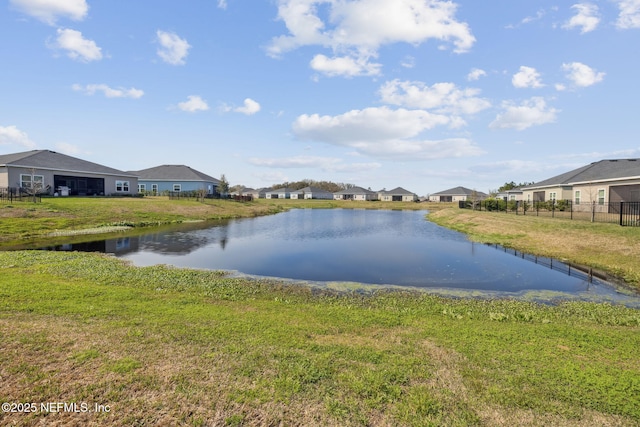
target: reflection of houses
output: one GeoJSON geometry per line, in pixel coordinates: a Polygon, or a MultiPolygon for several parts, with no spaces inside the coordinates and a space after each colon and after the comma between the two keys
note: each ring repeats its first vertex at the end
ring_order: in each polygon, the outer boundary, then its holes
{"type": "Polygon", "coordinates": [[[580,204],[590,206],[594,204],[603,207],[599,210],[606,211],[609,204],[623,201],[630,202],[640,202],[640,159],[620,159],[616,160],[602,160],[528,186],[523,187],[524,200],[531,202],[554,200],[573,200],[574,210],[579,210],[580,204]]]}
{"type": "Polygon", "coordinates": [[[377,193],[363,188],[354,186],[350,188],[346,189],[333,193],[335,200],[351,200],[364,201],[377,200],[377,193]]]}
{"type": "Polygon", "coordinates": [[[417,195],[408,191],[400,187],[388,191],[382,189],[378,194],[378,199],[382,201],[399,201],[412,202],[418,199],[417,195]]]}
{"type": "Polygon", "coordinates": [[[157,195],[166,192],[178,192],[205,191],[207,195],[212,195],[216,193],[216,189],[220,182],[219,180],[201,172],[184,165],[162,165],[142,170],[130,172],[138,176],[138,190],[142,193],[149,192],[150,194],[157,195]]]}
{"type": "Polygon", "coordinates": [[[68,195],[110,195],[115,194],[128,195],[135,194],[137,190],[138,180],[136,175],[48,150],[34,150],[19,153],[0,155],[0,187],[25,188],[35,188],[42,189],[42,193],[52,194],[62,187],[68,188],[68,195]]]}
{"type": "Polygon", "coordinates": [[[309,186],[298,190],[292,191],[290,195],[291,199],[333,199],[333,193],[316,187],[309,186]]]}
{"type": "Polygon", "coordinates": [[[459,186],[451,189],[431,194],[429,197],[429,201],[434,202],[444,202],[473,201],[483,200],[489,196],[484,193],[459,186]]]}
{"type": "Polygon", "coordinates": [[[289,199],[292,191],[294,191],[290,189],[285,187],[286,188],[282,188],[271,190],[267,190],[265,193],[265,198],[270,199],[289,199]]]}

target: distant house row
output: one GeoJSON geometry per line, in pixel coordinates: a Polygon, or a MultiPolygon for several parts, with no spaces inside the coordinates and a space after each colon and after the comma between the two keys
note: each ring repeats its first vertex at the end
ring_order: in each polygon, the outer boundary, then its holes
{"type": "Polygon", "coordinates": [[[259,189],[244,188],[238,192],[239,195],[257,198],[274,199],[310,199],[343,200],[368,201],[376,200],[385,201],[407,201],[412,202],[418,200],[418,195],[400,187],[390,190],[372,191],[356,186],[333,193],[316,187],[310,186],[297,190],[287,188],[269,189],[265,188],[259,189]]]}
{"type": "Polygon", "coordinates": [[[168,192],[203,191],[207,194],[213,195],[221,181],[184,165],[164,165],[138,171],[130,171],[126,172],[48,150],[34,150],[19,153],[0,155],[0,188],[38,188],[40,193],[67,195],[131,195],[140,193],[161,194],[168,192]]]}

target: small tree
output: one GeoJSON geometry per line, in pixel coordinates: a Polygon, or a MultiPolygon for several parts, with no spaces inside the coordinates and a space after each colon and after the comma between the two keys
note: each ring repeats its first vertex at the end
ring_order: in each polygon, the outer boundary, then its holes
{"type": "Polygon", "coordinates": [[[222,174],[220,178],[219,183],[217,189],[218,193],[222,196],[225,196],[229,191],[229,183],[226,178],[224,173],[222,174]]]}
{"type": "Polygon", "coordinates": [[[43,192],[44,186],[43,177],[39,175],[36,175],[36,169],[31,167],[30,172],[29,181],[27,182],[25,181],[21,182],[21,190],[27,193],[34,203],[37,202],[37,195],[43,192]]]}

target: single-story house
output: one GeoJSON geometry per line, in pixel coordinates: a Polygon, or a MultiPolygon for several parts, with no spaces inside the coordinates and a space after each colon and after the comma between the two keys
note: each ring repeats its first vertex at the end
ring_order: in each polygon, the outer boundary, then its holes
{"type": "Polygon", "coordinates": [[[472,200],[478,201],[479,200],[483,200],[489,196],[485,193],[463,187],[459,186],[451,189],[431,194],[428,199],[433,202],[454,202],[472,200]]]}
{"type": "Polygon", "coordinates": [[[519,188],[515,188],[513,189],[507,190],[500,192],[497,194],[497,198],[500,199],[507,201],[520,201],[524,200],[523,195],[523,190],[519,188]]]}
{"type": "Polygon", "coordinates": [[[333,193],[334,200],[351,200],[364,201],[377,200],[377,193],[360,187],[355,186],[350,188],[346,189],[333,193]]]}
{"type": "Polygon", "coordinates": [[[175,192],[206,191],[207,195],[214,195],[220,182],[219,180],[185,165],[163,165],[137,171],[129,172],[138,176],[138,191],[142,193],[148,193],[154,195],[162,194],[164,192],[175,192]]]}
{"type": "Polygon", "coordinates": [[[294,191],[289,188],[283,187],[284,188],[280,188],[271,190],[266,190],[265,194],[265,198],[268,199],[289,199],[292,191],[294,191]]]}
{"type": "Polygon", "coordinates": [[[554,200],[571,200],[575,209],[582,204],[588,206],[594,202],[606,211],[608,204],[624,201],[631,202],[640,202],[640,159],[613,159],[611,160],[602,160],[522,188],[524,200],[531,202],[554,200]]]}
{"type": "Polygon", "coordinates": [[[34,150],[17,153],[0,155],[0,187],[8,188],[37,189],[39,193],[45,194],[76,195],[131,195],[137,193],[138,180],[137,175],[49,150],[34,150]]]}
{"type": "Polygon", "coordinates": [[[255,199],[260,198],[266,198],[266,193],[270,190],[265,188],[257,189],[249,188],[245,188],[240,191],[240,195],[245,196],[251,196],[255,199]]]}
{"type": "Polygon", "coordinates": [[[394,189],[389,191],[385,190],[378,191],[378,199],[382,201],[401,201],[410,202],[417,201],[418,197],[415,193],[411,193],[411,192],[401,187],[398,187],[394,189]]]}
{"type": "Polygon", "coordinates": [[[298,190],[292,191],[290,195],[291,199],[326,199],[333,200],[333,193],[319,188],[317,187],[309,186],[298,190]]]}

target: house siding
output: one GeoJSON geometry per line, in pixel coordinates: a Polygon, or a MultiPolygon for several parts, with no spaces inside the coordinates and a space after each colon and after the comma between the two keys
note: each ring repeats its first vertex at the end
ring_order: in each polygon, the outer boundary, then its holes
{"type": "Polygon", "coordinates": [[[207,190],[207,194],[214,194],[216,186],[214,182],[205,182],[183,181],[175,180],[169,181],[155,180],[143,179],[138,181],[138,183],[145,186],[145,191],[149,192],[152,191],[152,185],[156,184],[158,187],[158,193],[161,194],[165,192],[174,192],[174,185],[180,185],[180,191],[182,192],[199,191],[203,189],[207,190]]]}
{"type": "Polygon", "coordinates": [[[29,175],[33,174],[43,176],[44,182],[43,184],[45,188],[49,188],[48,193],[53,195],[56,190],[54,183],[54,176],[64,176],[80,178],[92,178],[104,180],[104,195],[117,194],[129,195],[137,193],[138,180],[137,177],[126,175],[107,175],[96,173],[89,173],[60,170],[53,170],[41,168],[36,168],[35,171],[31,168],[23,167],[4,167],[3,179],[0,181],[4,187],[20,187],[21,175],[25,174],[29,175]],[[129,191],[123,192],[116,192],[116,181],[129,181],[129,191]]]}

